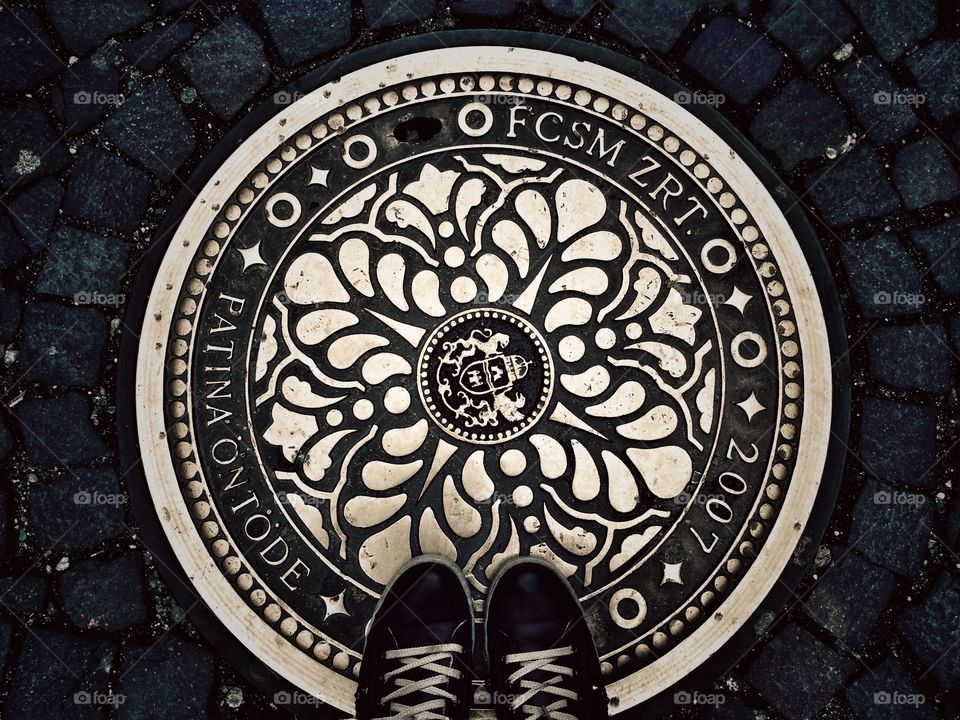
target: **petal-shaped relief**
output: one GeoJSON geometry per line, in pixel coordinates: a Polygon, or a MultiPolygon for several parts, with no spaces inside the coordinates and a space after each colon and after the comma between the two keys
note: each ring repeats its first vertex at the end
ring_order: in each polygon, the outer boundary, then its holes
{"type": "Polygon", "coordinates": [[[608,399],[601,403],[586,408],[586,413],[594,417],[611,418],[620,417],[634,413],[642,407],[645,399],[646,393],[643,387],[639,382],[628,380],[621,384],[608,399]]]}
{"type": "Polygon", "coordinates": [[[488,253],[481,256],[476,262],[476,270],[487,286],[487,302],[495,302],[499,300],[507,286],[509,278],[509,271],[501,259],[495,255],[488,253]]]}
{"type": "Polygon", "coordinates": [[[610,373],[604,366],[596,365],[578,374],[561,374],[560,379],[561,385],[572,394],[585,398],[596,397],[606,390],[610,382],[610,373]]]}
{"type": "Polygon", "coordinates": [[[307,345],[314,345],[319,344],[338,331],[356,324],[360,321],[357,316],[351,312],[332,308],[326,308],[307,313],[296,324],[296,334],[299,340],[307,345]]]}
{"type": "Polygon", "coordinates": [[[392,463],[374,460],[365,464],[361,471],[361,477],[364,484],[370,489],[376,491],[384,491],[392,489],[404,483],[414,476],[423,467],[423,460],[418,460],[406,463],[392,463]]]}
{"type": "Polygon", "coordinates": [[[422,270],[415,275],[411,285],[413,300],[422,311],[433,317],[441,317],[447,313],[439,297],[440,281],[436,273],[430,270],[422,270]]]}
{"type": "Polygon", "coordinates": [[[459,494],[452,476],[446,475],[443,486],[443,505],[445,516],[452,530],[459,536],[466,539],[472,537],[478,533],[483,523],[479,512],[459,494]]]}
{"type": "Polygon", "coordinates": [[[639,488],[635,477],[631,469],[616,455],[605,449],[601,454],[607,474],[608,496],[611,505],[617,512],[626,513],[632,512],[637,506],[639,502],[639,488]]]}
{"type": "Polygon", "coordinates": [[[602,219],[607,207],[606,199],[598,187],[584,180],[572,179],[564,182],[558,187],[555,196],[555,205],[558,219],[557,236],[558,242],[563,243],[581,231],[597,223],[602,219]]]}
{"type": "Polygon", "coordinates": [[[492,237],[494,244],[510,256],[516,265],[521,278],[525,278],[529,270],[530,258],[529,246],[524,231],[518,224],[511,220],[501,220],[492,228],[492,237]]]}
{"type": "Polygon", "coordinates": [[[549,288],[549,293],[570,292],[576,292],[595,296],[600,295],[606,291],[609,284],[609,279],[607,273],[598,267],[588,266],[570,271],[553,282],[549,288]]]}
{"type": "Polygon", "coordinates": [[[255,371],[255,380],[258,381],[265,377],[270,363],[276,357],[278,350],[278,343],[276,337],[276,331],[277,327],[275,319],[268,314],[264,319],[263,327],[260,334],[260,340],[258,348],[255,371]]]}
{"type": "Polygon", "coordinates": [[[578,500],[585,502],[595,499],[599,494],[601,486],[599,471],[590,451],[581,443],[574,438],[571,442],[574,453],[574,459],[575,465],[572,483],[572,492],[578,500]]]}
{"type": "Polygon", "coordinates": [[[465,237],[472,237],[472,233],[468,232],[466,221],[469,212],[480,203],[483,196],[486,190],[486,185],[484,181],[478,178],[470,178],[463,183],[459,189],[455,203],[455,214],[461,234],[465,237]]]}
{"type": "Polygon", "coordinates": [[[281,388],[283,397],[292,404],[303,408],[316,409],[327,407],[343,400],[345,396],[340,396],[329,398],[315,393],[309,383],[293,376],[288,376],[282,381],[281,388]]]}
{"type": "Polygon", "coordinates": [[[337,277],[332,265],[326,257],[318,253],[303,253],[292,262],[284,278],[284,291],[288,299],[294,303],[306,305],[329,302],[344,303],[350,301],[350,296],[337,277]]]}
{"type": "Polygon", "coordinates": [[[342,430],[330,434],[323,437],[312,446],[306,454],[303,463],[303,471],[307,478],[314,482],[318,482],[323,479],[327,470],[332,466],[332,452],[335,445],[344,437],[355,431],[351,430],[342,430]]]}
{"type": "Polygon", "coordinates": [[[411,203],[404,200],[393,200],[385,210],[385,218],[403,229],[411,227],[421,232],[430,242],[431,247],[436,247],[436,237],[431,223],[421,210],[411,203]]]}
{"type": "Polygon", "coordinates": [[[449,207],[449,201],[453,186],[462,173],[454,170],[439,171],[434,165],[428,163],[423,166],[418,179],[406,185],[403,189],[404,193],[417,199],[434,215],[446,212],[449,207]]]}
{"type": "Polygon", "coordinates": [[[662,529],[662,526],[656,525],[645,529],[641,534],[631,534],[626,537],[621,544],[620,550],[612,556],[609,562],[609,568],[612,573],[618,570],[632,558],[636,556],[662,529]]]}
{"type": "Polygon", "coordinates": [[[485,574],[488,579],[492,580],[500,566],[508,560],[519,555],[520,551],[519,535],[514,520],[510,518],[510,536],[502,552],[497,553],[492,557],[490,562],[485,570],[485,574]]]}
{"type": "Polygon", "coordinates": [[[666,238],[654,225],[651,221],[644,216],[641,212],[637,211],[634,216],[636,222],[641,231],[641,238],[645,245],[661,255],[669,261],[677,261],[679,257],[670,245],[666,238]]]}
{"type": "Polygon", "coordinates": [[[359,548],[358,557],[360,567],[373,580],[383,585],[387,584],[393,577],[412,557],[410,542],[411,516],[406,515],[389,526],[366,539],[359,548]]]}
{"type": "Polygon", "coordinates": [[[492,164],[501,167],[508,172],[515,174],[523,172],[537,172],[546,167],[546,162],[532,157],[489,153],[483,155],[484,160],[492,164]]]}
{"type": "Polygon", "coordinates": [[[457,561],[457,548],[441,528],[436,519],[433,508],[428,507],[421,516],[418,533],[418,540],[421,553],[444,556],[453,561],[457,561]]]}
{"type": "Polygon", "coordinates": [[[293,462],[302,447],[307,440],[319,431],[316,417],[289,410],[278,403],[274,405],[271,411],[272,424],[263,432],[263,439],[273,445],[280,447],[284,456],[288,461],[293,462]]]}
{"type": "Polygon", "coordinates": [[[645,341],[626,346],[625,350],[640,350],[649,353],[657,358],[660,369],[668,373],[671,377],[680,378],[687,370],[687,361],[682,352],[672,347],[659,342],[651,341],[645,341]]]}
{"type": "Polygon", "coordinates": [[[649,320],[652,328],[655,332],[669,335],[677,338],[692,346],[695,342],[696,335],[694,326],[703,314],[701,310],[684,302],[682,297],[676,289],[671,288],[665,301],[651,316],[649,320]]]}
{"type": "Polygon", "coordinates": [[[660,275],[657,271],[649,267],[643,267],[638,271],[637,280],[633,283],[633,287],[637,294],[629,308],[615,319],[619,320],[629,319],[647,310],[659,294],[662,282],[660,275]]]}
{"type": "Polygon", "coordinates": [[[658,448],[628,448],[627,456],[637,468],[648,489],[657,497],[663,499],[670,499],[680,494],[692,477],[692,461],[689,454],[683,448],[676,446],[667,446],[658,448]]]}
{"type": "Polygon", "coordinates": [[[368,528],[380,524],[396,514],[405,503],[407,498],[406,493],[394,496],[379,497],[364,495],[356,495],[350,498],[344,505],[343,514],[344,518],[352,525],[359,528],[368,528]]]}
{"type": "Polygon", "coordinates": [[[327,349],[327,359],[333,367],[342,370],[352,366],[364,354],[379,347],[389,345],[389,341],[382,336],[370,334],[351,334],[339,338],[330,344],[327,349]]]}
{"type": "Polygon", "coordinates": [[[367,297],[373,297],[375,293],[370,276],[370,254],[368,245],[358,238],[349,238],[342,243],[338,255],[338,261],[345,278],[358,292],[367,297]]]}
{"type": "Polygon", "coordinates": [[[577,572],[577,566],[565,561],[560,557],[544,543],[539,544],[531,547],[529,552],[531,556],[540,558],[548,562],[552,565],[565,577],[570,578],[577,572]]]}
{"type": "Polygon", "coordinates": [[[371,183],[358,191],[338,206],[323,219],[322,223],[326,225],[335,224],[341,220],[356,217],[362,213],[367,203],[374,198],[377,193],[377,188],[376,183],[371,183]]]}
{"type": "Polygon", "coordinates": [[[567,456],[563,447],[555,438],[542,434],[535,434],[530,437],[530,442],[538,452],[539,457],[541,474],[548,479],[556,479],[563,475],[567,467],[567,456]]]}
{"type": "Polygon", "coordinates": [[[394,353],[385,352],[374,354],[363,363],[361,374],[365,381],[372,385],[376,385],[391,377],[398,375],[408,375],[412,373],[412,367],[406,359],[394,353]]]}
{"type": "Polygon", "coordinates": [[[704,374],[704,384],[700,391],[697,393],[695,401],[697,409],[700,413],[699,423],[701,430],[705,433],[709,433],[712,427],[714,411],[713,405],[715,389],[715,368],[712,368],[704,374]]]}
{"type": "Polygon", "coordinates": [[[390,302],[403,312],[409,311],[409,306],[404,295],[404,281],[406,270],[406,262],[402,256],[396,253],[388,253],[381,258],[377,264],[376,271],[377,280],[390,302]]]}
{"type": "Polygon", "coordinates": [[[623,242],[617,235],[609,231],[597,231],[584,236],[570,244],[561,255],[561,259],[566,262],[585,259],[604,262],[613,260],[619,256],[623,247],[623,242]]]}
{"type": "Polygon", "coordinates": [[[549,530],[551,534],[563,548],[572,554],[582,557],[590,554],[597,548],[597,538],[595,534],[586,530],[582,527],[567,528],[552,517],[548,510],[544,507],[544,516],[549,530]]]}
{"type": "Polygon", "coordinates": [[[593,313],[593,308],[591,304],[582,298],[566,298],[555,304],[547,313],[544,324],[547,331],[552,332],[561,327],[572,325],[583,325],[590,321],[593,313]]]}
{"type": "Polygon", "coordinates": [[[641,417],[629,423],[617,426],[617,433],[628,439],[642,441],[652,441],[661,439],[671,434],[676,428],[678,424],[678,419],[675,411],[668,406],[662,404],[655,407],[641,417]]]}
{"type": "Polygon", "coordinates": [[[550,208],[547,201],[539,191],[532,189],[525,189],[516,196],[515,207],[519,216],[532,231],[539,248],[543,249],[549,241],[551,235],[552,223],[550,208]]]}
{"type": "Polygon", "coordinates": [[[323,548],[328,549],[330,544],[329,533],[323,528],[323,517],[321,511],[314,506],[306,503],[299,495],[291,493],[287,493],[285,497],[286,502],[290,505],[303,523],[314,536],[323,548]]]}
{"type": "Polygon", "coordinates": [[[484,502],[492,496],[495,488],[494,484],[484,468],[485,451],[479,450],[471,454],[463,465],[462,478],[464,488],[470,497],[477,502],[484,502]]]}
{"type": "Polygon", "coordinates": [[[426,419],[421,419],[413,425],[406,427],[395,428],[385,432],[381,440],[382,447],[386,453],[394,457],[400,457],[411,454],[422,446],[428,435],[428,423],[426,419]]]}

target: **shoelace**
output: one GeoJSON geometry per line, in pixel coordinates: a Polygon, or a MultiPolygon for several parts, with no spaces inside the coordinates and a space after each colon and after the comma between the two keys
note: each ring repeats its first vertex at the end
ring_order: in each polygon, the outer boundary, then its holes
{"type": "Polygon", "coordinates": [[[449,715],[443,713],[449,702],[458,698],[446,688],[450,681],[460,679],[462,672],[454,668],[450,662],[455,654],[464,653],[463,645],[446,644],[389,650],[385,653],[385,659],[399,661],[399,665],[385,673],[384,679],[393,681],[397,688],[381,699],[381,704],[389,709],[390,715],[374,720],[450,720],[449,715]],[[419,670],[427,675],[417,680],[411,679],[408,675],[419,670]],[[427,698],[416,704],[404,704],[421,699],[414,697],[418,692],[427,698]]]}
{"type": "Polygon", "coordinates": [[[575,691],[561,686],[565,677],[569,678],[574,675],[574,668],[555,662],[560,659],[574,654],[574,648],[570,646],[548,650],[509,654],[504,657],[507,665],[517,664],[521,666],[507,677],[507,682],[511,687],[516,683],[523,692],[512,699],[510,705],[513,710],[521,708],[525,715],[525,720],[579,720],[576,716],[566,712],[570,702],[578,702],[579,696],[575,691]],[[527,679],[527,676],[539,672],[550,676],[542,680],[527,679]],[[544,697],[536,704],[531,702],[541,693],[544,697]],[[548,704],[542,703],[554,699],[548,704]]]}

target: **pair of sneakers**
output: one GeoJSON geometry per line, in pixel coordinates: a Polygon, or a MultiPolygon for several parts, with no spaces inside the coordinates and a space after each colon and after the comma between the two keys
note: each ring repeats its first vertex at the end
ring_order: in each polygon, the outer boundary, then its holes
{"type": "MultiPolygon", "coordinates": [[[[359,677],[356,711],[357,719],[467,720],[472,698],[472,667],[475,627],[470,592],[458,567],[443,558],[421,557],[404,567],[386,588],[370,624],[359,677]]],[[[607,706],[596,650],[576,595],[566,580],[544,561],[521,557],[504,565],[488,591],[484,627],[493,698],[498,720],[593,720],[607,717],[607,706]]]]}

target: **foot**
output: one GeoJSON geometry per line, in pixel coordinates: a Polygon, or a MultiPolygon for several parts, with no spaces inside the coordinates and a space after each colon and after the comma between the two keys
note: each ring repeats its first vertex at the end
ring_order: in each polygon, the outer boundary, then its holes
{"type": "Polygon", "coordinates": [[[495,579],[488,595],[486,624],[487,644],[495,703],[498,720],[535,720],[542,717],[557,720],[594,720],[607,717],[607,707],[596,650],[577,597],[567,581],[545,562],[524,557],[507,564],[495,579]]]}
{"type": "Polygon", "coordinates": [[[465,720],[468,714],[472,673],[469,668],[473,650],[474,625],[469,592],[459,570],[445,559],[425,557],[415,560],[402,569],[385,590],[369,627],[359,677],[355,716],[360,720],[415,718],[426,720],[465,720]]]}

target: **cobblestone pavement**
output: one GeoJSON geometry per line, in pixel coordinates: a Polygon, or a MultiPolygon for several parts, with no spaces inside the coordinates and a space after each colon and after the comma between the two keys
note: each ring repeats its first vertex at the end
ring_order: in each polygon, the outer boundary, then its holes
{"type": "Polygon", "coordinates": [[[126,298],[154,229],[192,169],[245,111],[266,99],[285,103],[281,89],[308,70],[357,48],[418,32],[480,27],[537,30],[594,42],[637,57],[692,89],[680,102],[713,104],[764,152],[814,222],[840,288],[854,374],[854,423],[841,494],[822,547],[802,547],[795,561],[811,568],[785,616],[767,619],[767,639],[701,695],[677,697],[676,717],[751,718],[954,718],[960,713],[960,504],[956,491],[960,298],[960,6],[946,0],[656,0],[439,0],[107,0],[0,1],[0,388],[0,656],[3,718],[281,718],[281,713],[233,672],[198,635],[165,590],[125,500],[124,469],[117,460],[114,411],[116,360],[126,298]]]}

